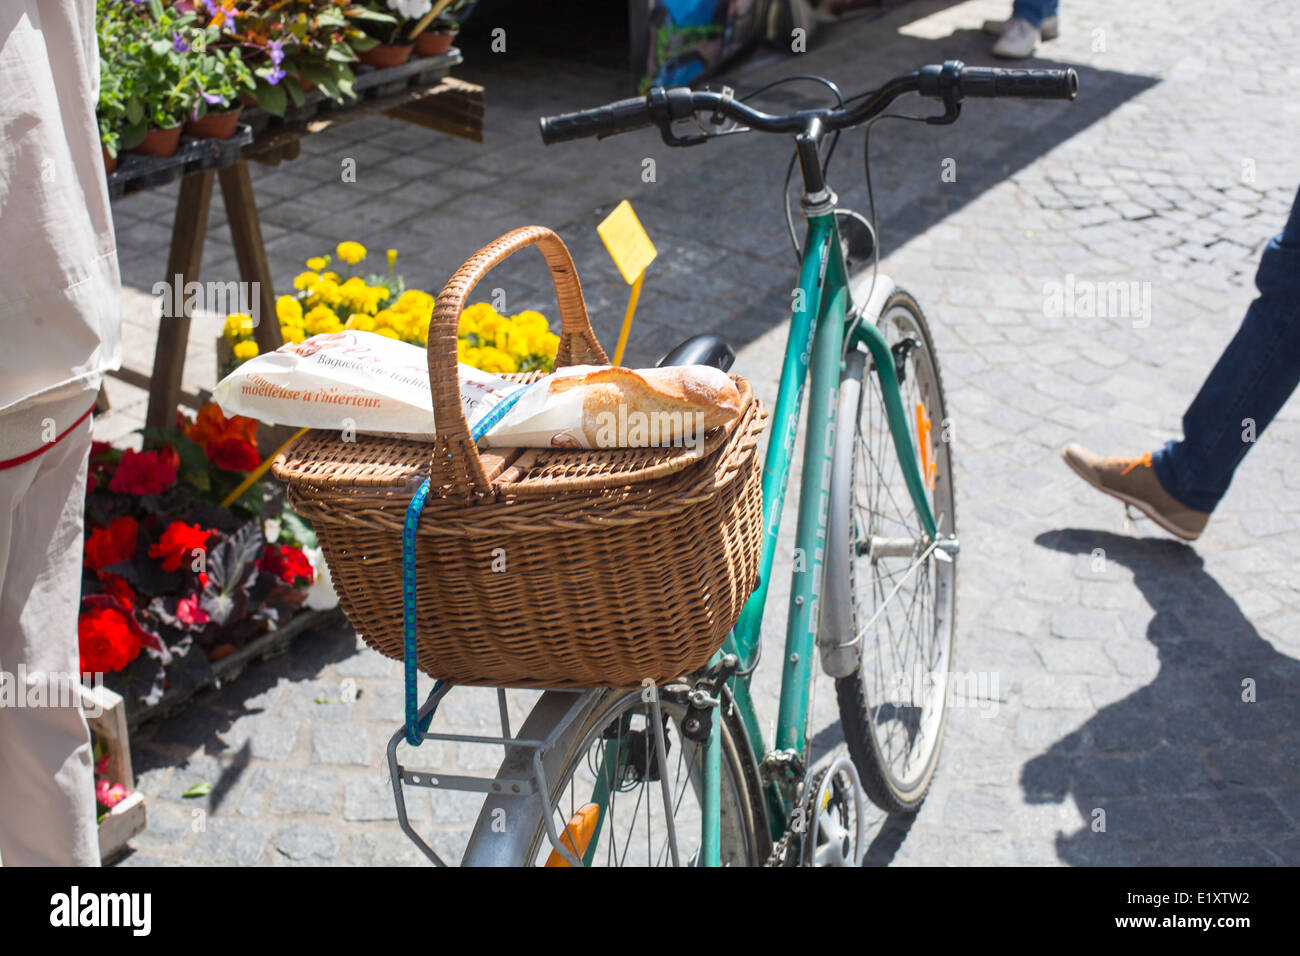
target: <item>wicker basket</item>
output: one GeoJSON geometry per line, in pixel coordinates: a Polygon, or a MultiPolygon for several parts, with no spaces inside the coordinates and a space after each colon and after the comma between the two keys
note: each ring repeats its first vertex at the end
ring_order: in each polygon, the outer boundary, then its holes
{"type": "Polygon", "coordinates": [[[592,332],[572,259],[559,236],[540,226],[518,229],[480,250],[462,266],[439,294],[430,329],[428,356],[437,433],[433,442],[362,436],[344,443],[338,433],[313,429],[287,448],[273,464],[295,508],[314,524],[344,610],[366,642],[389,657],[403,658],[402,531],[408,503],[426,477],[431,485],[416,537],[418,667],[453,684],[527,687],[636,686],[648,679],[661,683],[701,667],[724,640],[757,582],[762,529],[758,444],[766,415],[744,380],[736,378],[745,409],[737,422],[708,434],[699,446],[584,451],[540,449],[476,450],[460,406],[456,360],[457,320],[473,287],[495,265],[523,247],[537,244],[551,270],[562,326],[556,366],[608,363],[592,332]]]}

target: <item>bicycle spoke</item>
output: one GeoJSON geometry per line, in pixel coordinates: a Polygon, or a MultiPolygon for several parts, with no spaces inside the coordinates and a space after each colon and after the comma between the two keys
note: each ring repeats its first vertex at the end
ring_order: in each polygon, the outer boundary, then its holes
{"type": "MultiPolygon", "coordinates": [[[[936,575],[935,540],[908,561],[873,552],[876,540],[923,538],[918,517],[893,437],[878,371],[872,363],[862,385],[862,404],[853,441],[853,485],[851,492],[854,630],[861,649],[860,673],[868,707],[868,727],[875,738],[877,758],[882,770],[901,785],[930,766],[945,702],[947,642],[951,639],[950,614],[941,610],[952,598],[946,573],[936,575]]],[[[915,325],[910,311],[898,310],[881,318],[878,327],[891,347],[909,337],[918,343],[905,351],[898,369],[904,378],[899,392],[905,412],[920,409],[942,428],[943,404],[936,386],[927,338],[915,325]]],[[[924,488],[940,536],[950,534],[951,461],[933,430],[923,443],[908,417],[906,439],[921,461],[936,464],[934,475],[923,469],[924,488]]]]}

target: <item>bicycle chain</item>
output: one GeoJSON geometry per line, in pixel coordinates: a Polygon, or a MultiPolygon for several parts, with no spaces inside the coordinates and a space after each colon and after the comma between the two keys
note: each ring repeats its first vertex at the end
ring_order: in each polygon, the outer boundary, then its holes
{"type": "Polygon", "coordinates": [[[815,774],[804,788],[795,811],[791,813],[790,820],[784,833],[775,843],[764,867],[779,867],[796,866],[802,864],[802,837],[807,834],[812,821],[815,794],[819,793],[830,766],[828,766],[815,774]],[[799,851],[791,860],[789,856],[791,844],[797,842],[799,851]]]}

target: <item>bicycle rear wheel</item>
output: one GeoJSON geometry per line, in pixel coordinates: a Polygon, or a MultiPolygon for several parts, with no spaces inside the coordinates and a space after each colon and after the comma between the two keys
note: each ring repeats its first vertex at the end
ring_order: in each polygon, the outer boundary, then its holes
{"type": "MultiPolygon", "coordinates": [[[[668,824],[659,776],[667,773],[673,808],[671,818],[681,866],[698,864],[701,838],[701,776],[703,748],[680,733],[686,707],[665,697],[659,701],[667,759],[657,760],[658,744],[652,721],[653,709],[642,691],[608,691],[581,726],[566,734],[559,772],[551,786],[550,811],[557,833],[564,839],[566,825],[579,827],[584,805],[604,806],[584,860],[590,866],[672,866],[668,824]]],[[[721,715],[728,708],[726,700],[720,709],[722,750],[720,858],[723,866],[756,866],[771,853],[756,771],[741,729],[721,715]]],[[[520,863],[540,867],[558,859],[547,836],[544,822],[538,817],[520,863]]]]}
{"type": "MultiPolygon", "coordinates": [[[[830,620],[852,633],[833,636],[843,648],[856,648],[857,664],[838,671],[837,698],[848,748],[870,799],[887,812],[913,812],[920,806],[934,774],[946,724],[955,630],[956,556],[926,543],[920,520],[907,489],[887,418],[879,379],[869,352],[851,347],[843,374],[828,546],[830,564],[841,561],[838,590],[828,574],[828,601],[839,603],[830,620]]],[[[897,289],[885,302],[877,322],[895,358],[912,447],[916,451],[940,539],[955,535],[955,503],[951,452],[942,383],[930,333],[919,305],[910,294],[897,289]]]]}

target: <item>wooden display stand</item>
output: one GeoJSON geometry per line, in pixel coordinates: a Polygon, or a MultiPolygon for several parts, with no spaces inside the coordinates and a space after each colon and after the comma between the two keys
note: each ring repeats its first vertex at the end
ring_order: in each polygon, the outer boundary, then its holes
{"type": "MultiPolygon", "coordinates": [[[[436,64],[418,61],[388,70],[359,74],[355,85],[361,100],[343,107],[323,110],[318,99],[311,110],[290,110],[283,121],[266,124],[233,162],[216,168],[195,169],[182,175],[174,217],[165,282],[198,282],[214,181],[219,183],[242,282],[258,284],[260,315],[276,316],[273,279],[265,251],[248,164],[249,159],[272,166],[297,157],[302,137],[377,113],[456,137],[481,143],[483,123],[483,87],[445,76],[446,69],[462,61],[456,50],[436,64]],[[432,71],[442,73],[430,82],[407,85],[432,71]]],[[[181,391],[191,320],[187,304],[182,302],[182,313],[160,321],[151,373],[124,367],[111,375],[150,392],[145,427],[174,428],[178,405],[200,406],[201,397],[181,391]]],[[[253,332],[260,352],[272,351],[283,344],[278,321],[260,321],[253,332]]]]}
{"type": "Polygon", "coordinates": [[[87,711],[87,722],[93,734],[107,742],[109,755],[108,776],[112,782],[123,784],[130,793],[126,798],[113,807],[98,825],[98,834],[101,863],[108,862],[125,850],[128,840],[146,828],[146,813],[144,795],[137,791],[132,767],[126,711],[123,697],[101,685],[92,688],[82,685],[83,709],[87,711]]]}

